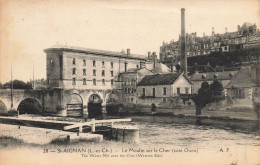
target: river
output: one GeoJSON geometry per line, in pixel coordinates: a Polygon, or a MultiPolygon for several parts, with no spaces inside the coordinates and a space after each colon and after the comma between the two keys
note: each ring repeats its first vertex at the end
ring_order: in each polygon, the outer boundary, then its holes
{"type": "MultiPolygon", "coordinates": [[[[101,149],[105,148],[112,151],[110,154],[118,153],[118,158],[105,158],[106,162],[115,161],[122,162],[119,164],[132,164],[132,160],[137,164],[143,164],[149,160],[149,164],[158,164],[162,162],[165,164],[226,164],[230,165],[241,164],[259,164],[260,160],[259,156],[260,150],[260,138],[259,134],[252,132],[250,133],[237,130],[227,129],[222,129],[212,126],[203,126],[188,124],[182,124],[174,122],[174,120],[169,117],[139,116],[132,116],[133,123],[139,128],[140,134],[140,143],[136,144],[131,144],[106,140],[100,143],[83,143],[83,142],[75,144],[38,146],[23,145],[19,147],[1,149],[16,155],[18,156],[25,156],[29,153],[35,161],[37,161],[37,157],[43,153],[42,150],[47,147],[50,150],[84,148],[101,149]],[[138,156],[139,152],[153,157],[145,158],[138,156]],[[120,157],[120,155],[125,155],[125,157],[120,157]],[[147,153],[148,149],[151,153],[147,153]]],[[[92,159],[81,158],[81,154],[77,153],[64,154],[55,153],[43,154],[45,159],[54,159],[58,158],[64,160],[64,164],[70,161],[75,156],[79,162],[87,160],[90,161],[99,162],[104,159],[90,158],[92,159]]],[[[4,156],[2,151],[2,156],[4,156]]]]}

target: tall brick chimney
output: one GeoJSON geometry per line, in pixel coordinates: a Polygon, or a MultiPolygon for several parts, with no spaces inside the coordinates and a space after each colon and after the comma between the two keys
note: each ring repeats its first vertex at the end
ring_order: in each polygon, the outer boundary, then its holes
{"type": "Polygon", "coordinates": [[[185,29],[185,8],[181,8],[181,71],[185,73],[183,74],[187,76],[187,63],[186,48],[186,44],[185,29]]]}

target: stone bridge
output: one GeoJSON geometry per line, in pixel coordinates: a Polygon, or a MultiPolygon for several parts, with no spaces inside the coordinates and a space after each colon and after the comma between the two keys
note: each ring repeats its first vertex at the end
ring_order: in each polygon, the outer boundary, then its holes
{"type": "Polygon", "coordinates": [[[13,99],[11,97],[11,89],[0,89],[0,113],[7,113],[11,111],[18,111],[20,114],[25,113],[29,113],[38,114],[42,113],[47,114],[55,114],[61,116],[66,116],[68,112],[76,112],[76,110],[83,112],[88,112],[88,104],[91,102],[101,103],[104,108],[107,102],[111,97],[115,100],[121,102],[122,97],[120,97],[120,92],[116,90],[85,90],[69,89],[55,88],[53,89],[35,90],[27,89],[23,90],[19,89],[14,89],[12,93],[13,99]]]}

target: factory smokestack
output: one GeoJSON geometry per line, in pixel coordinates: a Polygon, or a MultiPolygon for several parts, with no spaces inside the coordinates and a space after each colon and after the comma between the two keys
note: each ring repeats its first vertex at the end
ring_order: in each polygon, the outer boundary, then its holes
{"type": "Polygon", "coordinates": [[[187,76],[187,63],[186,48],[186,44],[185,29],[185,8],[181,8],[181,71],[185,73],[183,74],[187,76]]]}

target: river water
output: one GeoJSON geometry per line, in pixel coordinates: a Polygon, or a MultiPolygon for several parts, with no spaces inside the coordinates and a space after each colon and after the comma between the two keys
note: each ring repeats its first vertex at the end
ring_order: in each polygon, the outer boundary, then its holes
{"type": "MultiPolygon", "coordinates": [[[[241,164],[260,164],[260,136],[256,133],[248,133],[237,130],[227,129],[222,129],[212,126],[203,126],[188,124],[178,124],[168,117],[138,116],[132,116],[133,123],[139,128],[140,136],[140,143],[136,144],[131,144],[105,140],[100,143],[81,143],[65,145],[29,146],[26,145],[20,148],[17,148],[7,151],[18,156],[35,155],[31,157],[36,161],[39,155],[44,156],[43,159],[57,159],[64,160],[63,164],[70,162],[72,158],[84,164],[86,161],[100,163],[105,159],[107,165],[114,161],[120,164],[145,164],[158,164],[163,162],[163,164],[226,164],[230,165],[241,164]],[[105,158],[101,159],[95,158],[82,158],[81,154],[78,153],[62,154],[55,153],[43,154],[42,149],[47,148],[50,150],[84,148],[101,149],[105,148],[112,151],[110,154],[118,154],[119,157],[115,158],[105,158]],[[146,155],[147,157],[140,157],[139,153],[146,155]],[[120,155],[124,155],[124,157],[120,157],[120,155]]],[[[4,156],[2,151],[2,156],[4,156]]]]}

